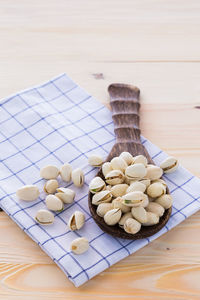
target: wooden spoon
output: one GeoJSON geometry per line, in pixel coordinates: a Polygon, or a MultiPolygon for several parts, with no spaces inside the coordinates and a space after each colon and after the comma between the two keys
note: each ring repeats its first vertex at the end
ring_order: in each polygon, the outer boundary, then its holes
{"type": "MultiPolygon", "coordinates": [[[[110,161],[114,157],[119,156],[121,152],[126,151],[130,152],[134,156],[141,154],[147,158],[149,164],[154,164],[154,163],[147,151],[141,142],[140,138],[139,117],[139,110],[140,106],[139,99],[140,90],[138,88],[131,85],[121,84],[112,84],[108,87],[108,91],[110,96],[110,102],[112,110],[112,116],[115,128],[114,130],[116,137],[116,141],[109,154],[106,161],[110,161]]],[[[127,233],[121,228],[117,225],[113,226],[109,226],[105,223],[103,218],[97,215],[96,210],[97,206],[92,204],[92,196],[94,195],[89,192],[89,208],[93,218],[100,228],[105,232],[113,236],[126,239],[140,239],[148,237],[158,232],[167,222],[171,214],[171,208],[167,209],[164,214],[160,219],[158,224],[151,226],[142,226],[140,231],[134,235],[127,233]]],[[[101,168],[97,174],[99,176],[105,180],[101,168]]],[[[167,188],[167,192],[169,195],[169,191],[167,188]]]]}

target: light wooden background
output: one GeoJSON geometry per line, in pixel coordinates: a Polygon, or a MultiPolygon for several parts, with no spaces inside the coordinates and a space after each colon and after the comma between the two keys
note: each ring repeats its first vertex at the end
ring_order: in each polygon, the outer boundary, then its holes
{"type": "MultiPolygon", "coordinates": [[[[178,157],[182,164],[198,176],[200,175],[200,109],[194,107],[200,106],[200,2],[195,0],[92,0],[0,0],[0,97],[3,97],[34,84],[38,84],[60,73],[67,72],[74,80],[104,103],[108,103],[107,88],[108,84],[115,82],[133,83],[140,88],[142,97],[141,124],[143,134],[163,149],[178,157]]],[[[200,212],[193,216],[171,231],[141,250],[97,276],[80,288],[75,288],[46,254],[1,211],[0,216],[0,300],[13,299],[27,300],[66,299],[96,300],[105,299],[182,299],[200,299],[200,212]]]]}

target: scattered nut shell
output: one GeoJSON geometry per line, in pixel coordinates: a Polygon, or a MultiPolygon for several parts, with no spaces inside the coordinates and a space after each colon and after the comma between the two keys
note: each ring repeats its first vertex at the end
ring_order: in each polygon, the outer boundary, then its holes
{"type": "Polygon", "coordinates": [[[63,181],[68,182],[71,180],[72,167],[71,166],[69,163],[65,163],[62,167],[61,165],[60,171],[60,175],[63,181]]]}
{"type": "Polygon", "coordinates": [[[82,228],[85,222],[85,215],[80,211],[75,211],[71,216],[68,222],[68,227],[73,231],[78,230],[82,228]]]}
{"type": "Polygon", "coordinates": [[[89,243],[87,239],[83,237],[79,238],[78,238],[74,240],[73,240],[70,246],[70,250],[74,253],[80,255],[78,254],[83,254],[85,252],[89,249],[89,243]]]}
{"type": "Polygon", "coordinates": [[[46,165],[48,166],[43,166],[45,167],[41,168],[40,173],[40,177],[41,177],[48,180],[51,179],[55,179],[57,178],[59,174],[59,170],[56,166],[52,165],[46,165]]]}
{"type": "Polygon", "coordinates": [[[163,170],[164,173],[171,173],[177,170],[177,169],[179,165],[178,160],[175,158],[171,156],[169,157],[167,157],[160,165],[160,166],[163,170]]]}
{"type": "Polygon", "coordinates": [[[39,209],[41,210],[38,210],[36,214],[35,219],[39,224],[44,225],[51,225],[54,221],[54,217],[53,213],[49,211],[44,209],[39,209]]]}
{"type": "Polygon", "coordinates": [[[83,171],[79,168],[78,168],[72,171],[72,180],[75,186],[80,187],[82,187],[84,183],[84,175],[83,171]]]}
{"type": "Polygon", "coordinates": [[[19,199],[26,201],[31,201],[36,200],[39,196],[39,190],[37,186],[33,185],[27,185],[23,186],[17,190],[16,194],[19,199]]]}
{"type": "Polygon", "coordinates": [[[60,187],[61,188],[57,188],[57,193],[54,195],[56,196],[63,201],[63,203],[69,204],[73,202],[75,197],[75,192],[72,190],[68,188],[64,188],[60,187]]]}
{"type": "Polygon", "coordinates": [[[59,185],[58,186],[58,181],[55,179],[51,179],[47,181],[44,186],[44,191],[49,194],[54,194],[59,185]]]}
{"type": "Polygon", "coordinates": [[[92,155],[88,158],[88,161],[90,165],[95,167],[99,167],[103,164],[103,160],[101,156],[94,154],[92,155]]]}
{"type": "Polygon", "coordinates": [[[48,195],[45,200],[46,205],[49,210],[56,211],[62,211],[64,207],[64,205],[62,201],[63,200],[60,200],[57,196],[53,195],[48,195]]]}

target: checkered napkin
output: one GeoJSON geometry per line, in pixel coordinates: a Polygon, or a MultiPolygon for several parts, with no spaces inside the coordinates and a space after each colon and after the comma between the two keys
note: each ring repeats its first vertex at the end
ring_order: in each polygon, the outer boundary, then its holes
{"type": "MultiPolygon", "coordinates": [[[[172,228],[200,209],[200,180],[180,166],[178,170],[174,173],[164,176],[174,200],[172,215],[166,226],[154,236],[136,241],[114,238],[102,232],[92,219],[88,207],[88,184],[98,170],[88,165],[88,157],[94,152],[106,157],[115,140],[111,115],[110,111],[71,80],[67,75],[63,74],[39,86],[23,91],[1,101],[0,108],[0,206],[53,260],[76,286],[79,286],[91,278],[125,257],[136,251],[172,228]],[[44,200],[45,196],[43,191],[44,180],[39,177],[39,171],[41,167],[50,164],[59,166],[68,161],[73,168],[81,167],[85,174],[86,184],[80,189],[74,187],[72,183],[67,184],[61,181],[59,185],[73,188],[76,192],[75,204],[66,205],[63,212],[55,214],[55,221],[53,225],[47,226],[41,226],[34,221],[34,217],[38,209],[45,208],[44,200]],[[41,194],[37,201],[31,202],[24,202],[17,199],[15,193],[18,188],[26,184],[37,184],[41,190],[41,194]],[[86,223],[81,230],[74,232],[70,231],[67,226],[67,220],[76,209],[85,213],[86,223]],[[75,255],[69,251],[70,242],[80,236],[86,237],[90,243],[89,251],[81,255],[75,255]]],[[[157,165],[168,155],[144,138],[141,140],[157,165]]]]}

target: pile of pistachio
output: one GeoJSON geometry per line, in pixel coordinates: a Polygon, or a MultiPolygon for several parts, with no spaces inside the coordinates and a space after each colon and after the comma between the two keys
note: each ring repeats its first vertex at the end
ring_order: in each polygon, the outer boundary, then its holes
{"type": "MultiPolygon", "coordinates": [[[[92,198],[92,204],[97,206],[96,213],[101,217],[102,217],[107,225],[113,226],[117,224],[128,233],[135,234],[140,231],[141,226],[151,226],[159,223],[159,218],[163,216],[165,210],[172,206],[172,199],[171,195],[167,194],[167,186],[165,181],[160,178],[164,173],[170,173],[175,171],[178,167],[178,161],[173,157],[169,157],[162,162],[159,166],[148,164],[146,157],[142,155],[139,155],[134,157],[128,152],[122,152],[119,157],[115,157],[109,162],[102,163],[102,171],[105,181],[100,177],[96,177],[90,182],[89,189],[92,194],[94,194],[92,198]]],[[[93,158],[93,165],[100,166],[101,159],[97,156],[93,158]]]]}
{"type": "MultiPolygon", "coordinates": [[[[35,221],[42,225],[50,225],[54,223],[54,215],[51,211],[57,212],[61,212],[64,208],[64,204],[69,204],[73,203],[75,196],[75,192],[71,189],[63,187],[59,187],[58,177],[59,175],[64,182],[69,182],[72,180],[75,186],[82,187],[84,183],[84,175],[83,171],[79,168],[72,170],[70,163],[66,163],[59,169],[53,165],[48,165],[44,167],[40,170],[40,175],[42,178],[47,180],[44,185],[44,190],[47,195],[45,199],[45,202],[47,209],[42,209],[38,210],[35,217],[35,221]]],[[[40,194],[38,187],[35,185],[25,185],[17,190],[16,194],[19,199],[26,201],[32,201],[37,200],[40,194]]],[[[68,221],[68,226],[71,231],[78,230],[82,228],[85,222],[85,215],[80,211],[75,211],[71,216],[68,221]]],[[[81,237],[72,241],[70,248],[75,254],[81,254],[85,252],[89,247],[89,243],[87,239],[83,237],[81,237]]]]}

